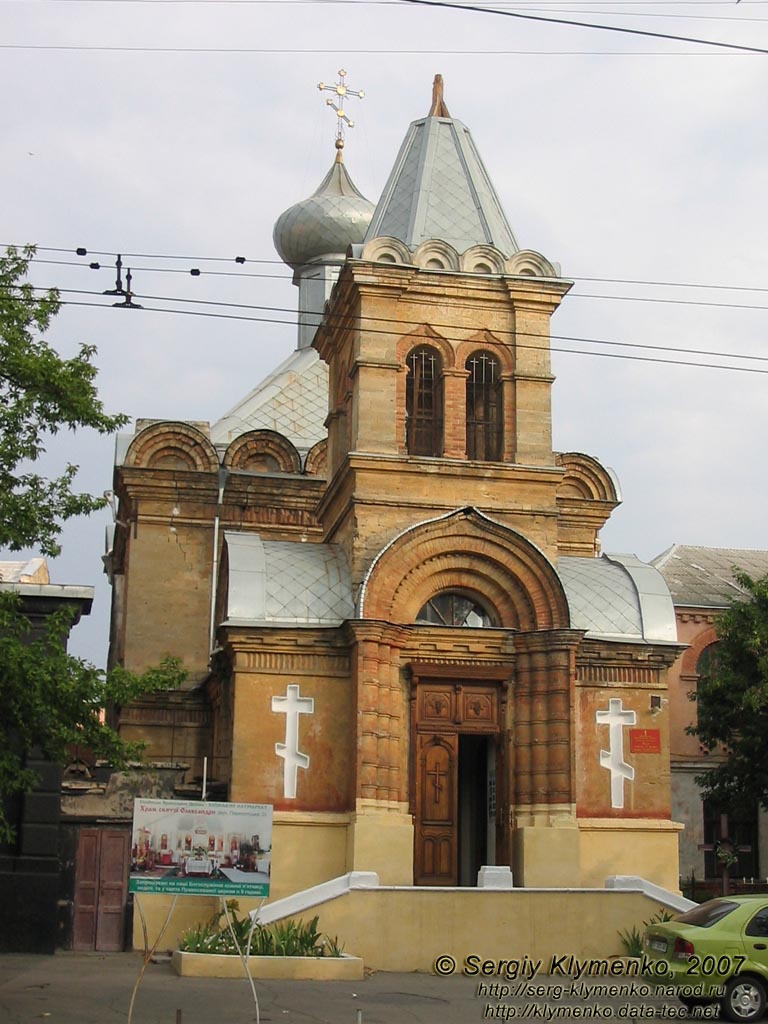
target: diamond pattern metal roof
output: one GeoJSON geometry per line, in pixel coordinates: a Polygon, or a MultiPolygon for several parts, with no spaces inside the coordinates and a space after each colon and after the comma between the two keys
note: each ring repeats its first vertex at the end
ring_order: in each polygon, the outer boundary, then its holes
{"type": "Polygon", "coordinates": [[[295,352],[211,428],[211,438],[214,444],[227,444],[245,432],[256,429],[271,429],[284,435],[300,450],[307,450],[326,436],[325,419],[328,412],[328,367],[314,349],[302,349],[295,352]]]}
{"type": "Polygon", "coordinates": [[[487,172],[466,126],[454,119],[442,117],[429,117],[412,122],[409,128],[366,235],[366,241],[385,235],[397,238],[413,249],[425,240],[435,238],[448,242],[460,253],[477,244],[491,244],[508,256],[518,251],[518,246],[487,172]]]}
{"type": "Polygon", "coordinates": [[[602,558],[561,557],[558,561],[557,570],[565,590],[571,614],[571,626],[576,629],[583,629],[592,634],[605,637],[629,637],[639,639],[643,637],[641,610],[637,594],[631,578],[623,568],[602,558]]]}
{"type": "Polygon", "coordinates": [[[563,557],[559,559],[557,568],[565,590],[571,612],[571,623],[574,628],[584,629],[592,636],[641,640],[652,642],[673,643],[677,640],[676,621],[671,596],[665,580],[655,568],[628,554],[611,554],[596,558],[563,557]]]}
{"type": "Polygon", "coordinates": [[[743,597],[744,591],[734,580],[734,569],[745,572],[754,578],[761,578],[768,573],[768,551],[756,549],[711,548],[685,545],[675,545],[651,561],[668,583],[675,605],[697,607],[725,608],[734,598],[743,597]]]}
{"type": "Polygon", "coordinates": [[[256,533],[225,532],[229,558],[228,603],[225,613],[227,623],[234,625],[281,623],[312,625],[337,626],[354,615],[351,580],[344,552],[335,545],[294,542],[263,541],[256,533]]]}

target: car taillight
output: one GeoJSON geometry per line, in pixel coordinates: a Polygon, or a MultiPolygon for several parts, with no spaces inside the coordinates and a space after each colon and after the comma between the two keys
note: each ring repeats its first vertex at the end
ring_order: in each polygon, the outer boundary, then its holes
{"type": "Polygon", "coordinates": [[[672,956],[676,959],[686,959],[694,953],[694,945],[689,941],[679,937],[678,936],[675,940],[672,956]]]}

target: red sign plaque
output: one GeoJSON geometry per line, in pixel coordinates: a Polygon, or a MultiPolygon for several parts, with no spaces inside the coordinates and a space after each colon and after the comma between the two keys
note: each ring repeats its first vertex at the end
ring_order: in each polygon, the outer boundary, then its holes
{"type": "Polygon", "coordinates": [[[661,753],[661,737],[660,730],[656,729],[636,729],[629,729],[630,747],[631,753],[661,753]]]}

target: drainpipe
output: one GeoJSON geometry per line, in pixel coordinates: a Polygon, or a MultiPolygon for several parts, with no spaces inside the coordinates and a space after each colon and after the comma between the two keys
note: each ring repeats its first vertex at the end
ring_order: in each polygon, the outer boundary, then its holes
{"type": "Polygon", "coordinates": [[[220,512],[223,502],[224,492],[229,473],[226,466],[220,464],[218,472],[218,486],[217,507],[214,522],[213,551],[211,583],[210,617],[209,636],[209,651],[212,656],[214,648],[216,591],[219,559],[218,555],[220,520],[220,512]]]}

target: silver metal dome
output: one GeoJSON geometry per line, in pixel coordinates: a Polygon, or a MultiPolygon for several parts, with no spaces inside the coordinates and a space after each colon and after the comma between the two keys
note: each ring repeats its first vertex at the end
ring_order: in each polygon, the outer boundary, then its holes
{"type": "Polygon", "coordinates": [[[293,268],[321,258],[335,256],[343,259],[349,245],[363,243],[375,206],[361,194],[348,175],[339,150],[336,160],[316,191],[308,198],[290,207],[279,217],[274,227],[273,240],[281,259],[293,268]]]}

